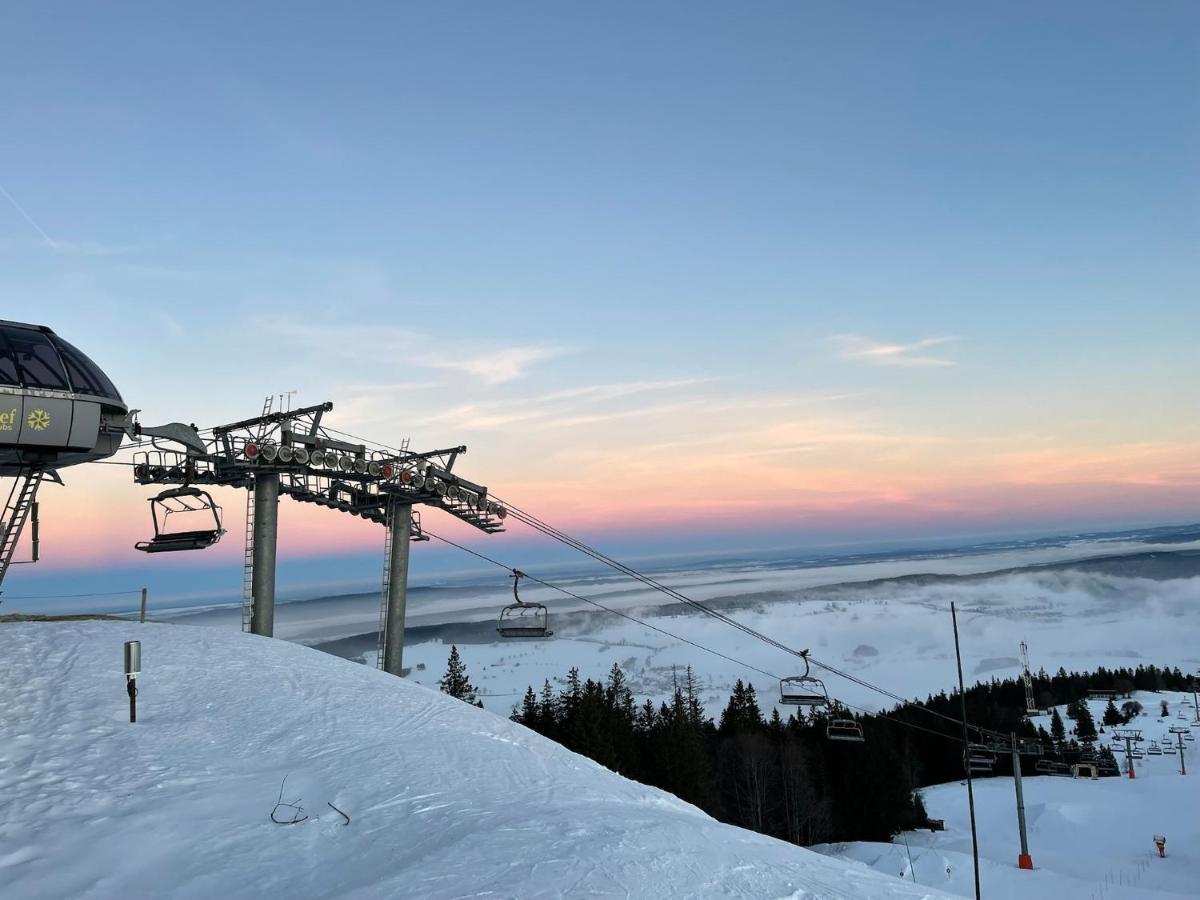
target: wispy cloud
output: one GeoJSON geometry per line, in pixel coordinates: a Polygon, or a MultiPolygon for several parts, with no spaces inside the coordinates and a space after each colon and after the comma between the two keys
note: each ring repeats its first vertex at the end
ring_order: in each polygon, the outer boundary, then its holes
{"type": "MultiPolygon", "coordinates": [[[[607,383],[572,387],[534,396],[455,405],[427,416],[418,422],[474,430],[501,430],[514,424],[542,429],[595,423],[650,414],[652,407],[621,408],[593,413],[580,413],[581,408],[591,408],[651,393],[679,391],[710,383],[714,378],[683,378],[607,383]]],[[[693,399],[689,404],[701,402],[693,399]]]]}
{"type": "MultiPolygon", "coordinates": [[[[328,354],[333,353],[352,359],[361,360],[366,357],[387,358],[395,355],[397,351],[434,344],[434,337],[406,328],[381,325],[330,325],[326,323],[315,324],[282,317],[258,317],[256,324],[292,341],[328,354]]],[[[467,345],[458,352],[419,353],[403,357],[406,364],[461,373],[489,385],[499,385],[521,378],[535,363],[570,353],[570,348],[531,345],[491,346],[467,345]]]]}
{"type": "Polygon", "coordinates": [[[842,360],[863,362],[873,365],[918,368],[939,368],[952,367],[958,364],[953,360],[926,352],[931,348],[958,340],[953,336],[938,336],[925,338],[909,344],[888,343],[853,334],[833,335],[829,340],[842,360]]]}
{"type": "Polygon", "coordinates": [[[416,362],[426,366],[460,372],[479,379],[488,385],[496,385],[519,379],[535,363],[566,354],[567,349],[541,346],[517,346],[460,354],[430,354],[417,357],[416,362]]]}

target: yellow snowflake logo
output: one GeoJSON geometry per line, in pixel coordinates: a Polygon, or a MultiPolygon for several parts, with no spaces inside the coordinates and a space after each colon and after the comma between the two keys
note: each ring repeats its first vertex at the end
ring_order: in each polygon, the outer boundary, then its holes
{"type": "Polygon", "coordinates": [[[44,431],[50,426],[51,420],[49,415],[45,410],[39,409],[35,409],[29,413],[26,420],[29,428],[35,431],[44,431]]]}

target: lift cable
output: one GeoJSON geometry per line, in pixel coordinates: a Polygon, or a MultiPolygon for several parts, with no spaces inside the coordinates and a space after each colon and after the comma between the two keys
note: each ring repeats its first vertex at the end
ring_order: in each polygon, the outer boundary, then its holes
{"type": "Polygon", "coordinates": [[[4,595],[5,601],[15,600],[63,599],[71,599],[101,597],[123,596],[131,594],[138,595],[143,588],[136,588],[125,591],[98,592],[71,594],[50,594],[15,596],[4,595]]]}
{"type": "MultiPolygon", "coordinates": [[[[723,623],[790,655],[805,659],[822,669],[889,698],[898,703],[909,704],[910,700],[819,660],[778,641],[639,572],[560,530],[510,502],[497,498],[513,516],[531,528],[580,552],[607,566],[723,623]]],[[[635,622],[735,662],[717,651],[699,645],[595,602],[536,579],[531,579],[635,622]]],[[[402,456],[404,451],[386,444],[325,426],[327,431],[402,456]]],[[[958,719],[923,706],[917,706],[923,711],[956,725],[963,724],[958,719]]],[[[1002,733],[968,723],[968,727],[980,733],[1005,738],[1002,733]]],[[[454,543],[461,549],[508,569],[498,562],[454,543]]],[[[747,667],[773,678],[778,678],[752,666],[747,667]]]]}
{"type": "MultiPolygon", "coordinates": [[[[688,639],[680,636],[633,616],[530,574],[527,570],[521,569],[523,575],[530,580],[572,598],[586,603],[674,639],[715,655],[744,668],[750,669],[775,680],[780,678],[776,675],[688,639]]],[[[422,529],[425,535],[457,548],[479,559],[492,564],[511,573],[515,569],[499,561],[477,551],[432,532],[427,529],[422,529]]]]}
{"type": "MultiPolygon", "coordinates": [[[[780,676],[654,625],[639,618],[620,611],[531,574],[522,568],[523,575],[530,580],[564,595],[584,602],[666,636],[731,662],[741,667],[758,673],[778,681],[780,676]]],[[[834,699],[838,705],[865,715],[880,717],[896,724],[949,740],[955,743],[962,743],[958,735],[951,735],[907,721],[881,711],[872,711],[834,699]]],[[[511,573],[513,567],[466,546],[425,529],[426,535],[511,573]]],[[[901,700],[907,706],[914,705],[913,701],[901,700]]]]}
{"type": "MultiPolygon", "coordinates": [[[[807,651],[799,651],[663,584],[606,555],[600,551],[557,529],[530,513],[506,501],[502,501],[510,515],[530,527],[636,580],[779,650],[808,661],[829,672],[903,704],[910,703],[908,699],[808,655],[807,651]]],[[[917,706],[929,714],[959,726],[963,724],[960,720],[924,706],[917,706]]],[[[1007,737],[1000,732],[967,723],[968,727],[982,735],[987,734],[999,738],[1007,737]]]]}

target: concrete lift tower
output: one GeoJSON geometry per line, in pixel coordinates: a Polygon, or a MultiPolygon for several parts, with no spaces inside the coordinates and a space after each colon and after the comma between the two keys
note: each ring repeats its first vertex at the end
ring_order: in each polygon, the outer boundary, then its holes
{"type": "MultiPolygon", "coordinates": [[[[488,496],[487,488],[458,476],[452,470],[465,446],[413,453],[405,443],[397,452],[370,450],[366,445],[347,441],[322,425],[323,416],[334,407],[330,402],[288,411],[272,411],[273,399],[269,397],[260,416],[212,428],[201,448],[140,450],[134,457],[133,478],[141,485],[178,485],[188,493],[180,499],[177,488],[158,495],[164,503],[195,500],[203,510],[215,506],[198,485],[219,485],[247,490],[242,630],[265,636],[273,635],[278,506],[280,495],[377,522],[385,527],[385,557],[377,665],[391,674],[401,675],[410,542],[427,540],[421,529],[417,505],[434,506],[486,533],[502,532],[507,510],[488,496]]],[[[165,546],[161,549],[196,549],[213,544],[220,535],[215,531],[185,533],[198,536],[195,546],[165,546]]],[[[155,550],[153,540],[138,549],[155,550]]],[[[162,542],[170,543],[173,535],[162,534],[162,542]]]]}

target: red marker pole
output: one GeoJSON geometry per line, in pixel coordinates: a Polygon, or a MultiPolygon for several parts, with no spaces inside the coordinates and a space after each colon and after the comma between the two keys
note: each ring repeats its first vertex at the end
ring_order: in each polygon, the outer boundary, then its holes
{"type": "Polygon", "coordinates": [[[1030,870],[1034,868],[1028,845],[1023,794],[1021,763],[1016,734],[1010,733],[1011,747],[1018,820],[1021,849],[1018,859],[1019,869],[1030,870]]]}

